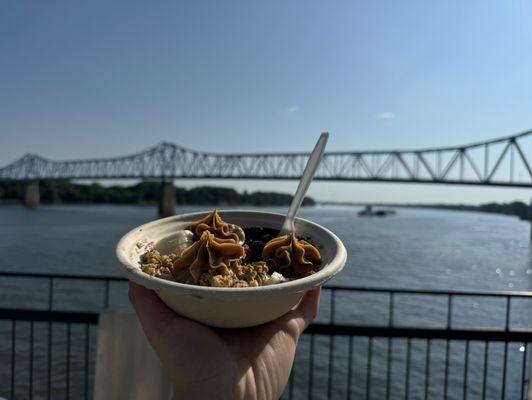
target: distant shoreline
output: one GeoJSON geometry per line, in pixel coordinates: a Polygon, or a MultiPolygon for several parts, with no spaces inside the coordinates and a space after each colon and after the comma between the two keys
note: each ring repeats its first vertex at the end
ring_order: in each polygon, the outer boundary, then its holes
{"type": "MultiPolygon", "coordinates": [[[[451,204],[403,203],[367,202],[344,202],[316,201],[315,203],[302,205],[302,207],[329,206],[346,206],[363,207],[370,205],[376,208],[408,208],[429,209],[459,211],[467,211],[487,213],[515,216],[523,220],[528,220],[532,221],[532,209],[524,203],[517,202],[506,204],[491,203],[487,204],[477,205],[451,204]]],[[[134,202],[42,202],[41,204],[46,206],[121,206],[157,207],[157,202],[153,201],[134,202]]],[[[259,207],[271,207],[288,206],[288,204],[272,204],[262,203],[258,204],[250,203],[221,203],[180,203],[175,206],[199,206],[222,207],[226,206],[237,207],[248,207],[252,206],[259,207]]],[[[18,205],[22,205],[22,201],[15,199],[0,199],[0,206],[18,205]]]]}
{"type": "MultiPolygon", "coordinates": [[[[42,204],[59,205],[119,205],[157,206],[161,189],[160,182],[143,182],[129,186],[103,186],[97,183],[85,185],[64,180],[46,180],[39,182],[40,199],[42,204]]],[[[273,192],[242,192],[230,187],[201,186],[192,188],[175,187],[176,206],[209,206],[213,207],[236,206],[289,206],[292,199],[292,194],[273,192]]],[[[317,201],[307,196],[303,202],[303,206],[328,205],[362,206],[371,205],[375,207],[418,208],[471,211],[493,213],[516,216],[525,220],[532,220],[532,210],[530,206],[520,201],[508,203],[489,203],[477,205],[466,204],[426,203],[359,202],[333,201],[317,201]]],[[[8,205],[19,204],[24,196],[24,182],[0,182],[0,205],[8,205]]]]}
{"type": "Polygon", "coordinates": [[[501,214],[506,215],[516,216],[524,220],[532,220],[532,208],[528,205],[519,201],[508,203],[487,203],[478,205],[458,204],[434,203],[399,203],[377,202],[344,202],[322,201],[317,201],[317,205],[335,205],[358,206],[365,206],[370,205],[374,207],[415,208],[421,208],[445,210],[470,211],[501,214]]]}
{"type": "MultiPolygon", "coordinates": [[[[119,204],[142,205],[157,205],[161,194],[161,184],[157,182],[143,182],[129,186],[103,186],[97,183],[87,184],[74,183],[67,180],[45,180],[39,182],[40,204],[119,204]]],[[[176,205],[232,206],[237,205],[262,206],[289,206],[292,200],[292,194],[262,191],[250,192],[245,191],[241,192],[229,187],[200,186],[192,188],[175,187],[175,201],[176,205]]],[[[25,189],[25,183],[18,181],[10,181],[8,182],[0,182],[0,204],[19,204],[24,197],[25,189]]],[[[309,197],[305,197],[302,206],[310,206],[315,204],[315,200],[309,197]]]]}

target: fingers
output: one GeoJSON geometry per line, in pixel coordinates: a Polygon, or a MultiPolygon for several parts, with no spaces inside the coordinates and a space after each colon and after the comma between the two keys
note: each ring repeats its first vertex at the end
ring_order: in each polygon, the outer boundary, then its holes
{"type": "Polygon", "coordinates": [[[289,312],[286,316],[289,320],[294,321],[297,327],[297,336],[299,336],[311,323],[318,314],[321,288],[315,288],[312,290],[307,292],[300,301],[296,307],[289,312]]]}
{"type": "Polygon", "coordinates": [[[321,288],[318,287],[306,293],[297,306],[295,310],[301,317],[305,324],[303,330],[307,328],[317,315],[319,310],[319,304],[321,292],[321,288]]]}
{"type": "Polygon", "coordinates": [[[155,292],[135,283],[130,282],[129,289],[129,298],[138,316],[142,326],[147,336],[151,340],[156,340],[163,330],[176,316],[159,298],[155,292]]]}

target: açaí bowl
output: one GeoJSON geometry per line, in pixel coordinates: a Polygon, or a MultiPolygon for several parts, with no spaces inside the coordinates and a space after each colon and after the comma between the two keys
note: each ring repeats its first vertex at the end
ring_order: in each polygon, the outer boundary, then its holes
{"type": "MultiPolygon", "coordinates": [[[[297,235],[301,237],[309,237],[314,245],[319,249],[323,260],[320,270],[311,276],[283,283],[258,287],[232,288],[207,287],[178,283],[153,277],[140,271],[140,257],[146,250],[141,244],[163,240],[173,234],[178,230],[185,229],[189,224],[206,216],[208,211],[178,215],[153,221],[135,228],[122,237],[117,246],[116,253],[121,265],[120,270],[129,280],[155,291],[165,304],[179,314],[213,327],[233,328],[254,326],[271,321],[286,313],[299,301],[306,291],[323,284],[341,270],[345,266],[347,254],[344,246],[340,239],[326,228],[307,220],[297,218],[295,223],[297,235]]],[[[232,211],[218,211],[224,221],[238,225],[244,228],[257,227],[279,229],[284,219],[284,215],[258,211],[232,211]]]]}

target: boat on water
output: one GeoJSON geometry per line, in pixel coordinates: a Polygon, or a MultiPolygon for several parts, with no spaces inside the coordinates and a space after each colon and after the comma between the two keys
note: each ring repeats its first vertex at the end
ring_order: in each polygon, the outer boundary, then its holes
{"type": "Polygon", "coordinates": [[[370,205],[366,205],[365,209],[358,212],[358,216],[366,217],[371,216],[377,216],[381,217],[386,216],[393,215],[397,214],[395,210],[387,209],[383,209],[373,210],[372,206],[370,205]]]}

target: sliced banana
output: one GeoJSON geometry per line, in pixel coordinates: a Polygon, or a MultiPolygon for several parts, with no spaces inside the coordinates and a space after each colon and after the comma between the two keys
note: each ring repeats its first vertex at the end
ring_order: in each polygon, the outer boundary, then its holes
{"type": "Polygon", "coordinates": [[[269,285],[281,283],[285,281],[286,279],[283,275],[277,272],[273,272],[272,274],[266,283],[266,285],[269,285]]]}
{"type": "Polygon", "coordinates": [[[228,224],[232,232],[236,233],[238,236],[239,240],[239,244],[243,245],[245,241],[245,234],[243,230],[240,226],[233,224],[228,224]]]}
{"type": "Polygon", "coordinates": [[[187,230],[180,230],[172,235],[157,243],[156,249],[162,254],[166,254],[175,253],[178,257],[188,247],[193,244],[194,240],[194,235],[191,231],[187,230]]]}

